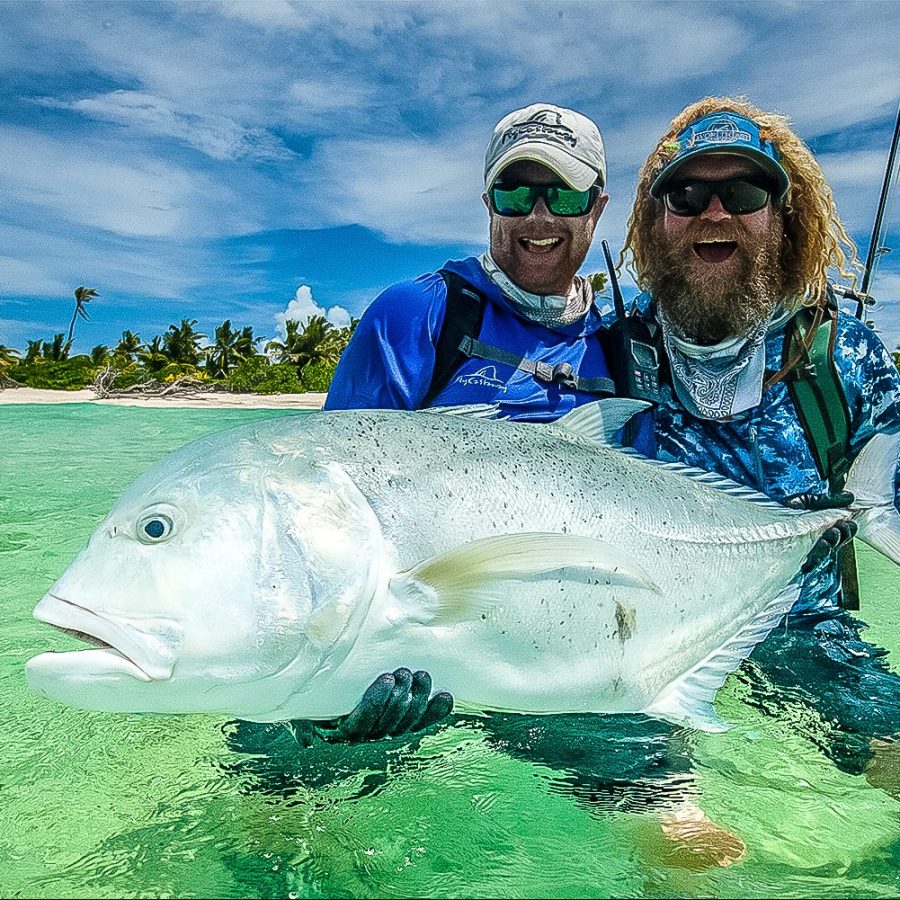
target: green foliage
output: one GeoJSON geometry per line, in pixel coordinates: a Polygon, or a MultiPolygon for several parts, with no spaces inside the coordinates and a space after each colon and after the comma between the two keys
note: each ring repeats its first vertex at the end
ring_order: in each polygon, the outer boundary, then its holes
{"type": "Polygon", "coordinates": [[[28,340],[24,360],[26,363],[33,364],[37,362],[41,357],[44,344],[43,340],[28,340]]]}
{"type": "Polygon", "coordinates": [[[900,345],[893,351],[892,355],[894,362],[898,369],[900,369],[900,345]]]}
{"type": "Polygon", "coordinates": [[[105,345],[97,345],[92,350],[90,355],[92,362],[96,365],[103,365],[106,361],[109,351],[109,347],[105,345]]]}
{"type": "Polygon", "coordinates": [[[141,341],[139,335],[129,330],[124,330],[120,339],[114,351],[115,357],[120,358],[129,362],[134,362],[141,349],[141,341]]]}
{"type": "Polygon", "coordinates": [[[7,374],[22,385],[34,388],[61,390],[78,390],[89,386],[100,369],[86,356],[78,356],[68,360],[43,360],[30,363],[24,361],[7,370],[7,374]]]}
{"type": "Polygon", "coordinates": [[[343,348],[341,343],[342,333],[323,317],[324,316],[313,316],[302,326],[298,320],[287,320],[285,324],[286,332],[285,341],[273,340],[267,343],[265,349],[274,353],[279,362],[292,362],[301,370],[309,364],[321,361],[336,363],[343,348]]]}
{"type": "Polygon", "coordinates": [[[298,376],[296,368],[290,363],[270,364],[266,356],[254,356],[242,361],[228,376],[226,381],[234,391],[241,392],[265,394],[282,393],[302,393],[305,389],[298,376]]]}
{"type": "Polygon", "coordinates": [[[591,286],[595,294],[599,295],[605,290],[608,280],[608,275],[603,272],[596,272],[587,276],[587,281],[591,286]]]}
{"type": "Polygon", "coordinates": [[[1,344],[0,345],[0,374],[3,374],[5,370],[18,363],[20,355],[19,351],[1,344]]]}
{"type": "Polygon", "coordinates": [[[70,340],[64,342],[64,337],[62,333],[55,334],[52,342],[43,342],[42,354],[45,359],[56,362],[63,361],[68,359],[72,341],[70,340]]]}
{"type": "Polygon", "coordinates": [[[255,344],[252,332],[252,327],[246,327],[241,331],[236,331],[232,329],[230,320],[227,320],[215,329],[215,343],[206,350],[206,371],[216,378],[226,378],[230,371],[248,356],[255,355],[255,344]]]}
{"type": "Polygon", "coordinates": [[[300,380],[305,390],[312,392],[327,392],[333,377],[336,367],[336,362],[322,360],[317,362],[312,362],[305,366],[300,375],[300,380]]]}
{"type": "Polygon", "coordinates": [[[182,319],[180,326],[170,325],[167,333],[162,337],[163,351],[172,362],[197,366],[204,355],[200,348],[200,342],[206,336],[193,330],[198,320],[182,319]]]}
{"type": "Polygon", "coordinates": [[[154,373],[154,377],[161,381],[173,382],[178,379],[188,377],[200,380],[205,380],[206,376],[197,366],[187,363],[171,362],[159,371],[154,373]]]}
{"type": "Polygon", "coordinates": [[[113,389],[121,389],[145,382],[154,376],[149,373],[146,369],[135,364],[117,365],[115,358],[111,364],[119,370],[115,378],[110,386],[113,389]]]}
{"type": "Polygon", "coordinates": [[[163,340],[161,336],[155,336],[149,344],[145,345],[144,349],[138,352],[138,359],[149,373],[157,373],[162,369],[169,364],[169,358],[164,351],[161,345],[163,340]]]}

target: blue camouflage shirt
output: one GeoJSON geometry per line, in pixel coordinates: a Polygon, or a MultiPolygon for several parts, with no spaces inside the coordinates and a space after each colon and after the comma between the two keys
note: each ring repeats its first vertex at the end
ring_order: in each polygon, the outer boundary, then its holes
{"type": "MultiPolygon", "coordinates": [[[[656,443],[650,454],[667,461],[676,461],[718,473],[756,489],[778,501],[802,492],[826,493],[829,487],[820,477],[787,386],[783,380],[766,391],[759,406],[723,421],[697,419],[681,406],[670,384],[663,387],[662,403],[641,422],[642,448],[656,443]]],[[[851,316],[840,312],[835,343],[835,363],[844,388],[851,419],[851,448],[855,455],[875,433],[900,431],[900,375],[886,347],[870,328],[851,316]]],[[[797,610],[807,610],[835,602],[837,591],[837,566],[831,559],[807,576],[797,610]]],[[[766,335],[766,368],[775,371],[781,369],[786,324],[766,335]]],[[[653,315],[653,302],[646,293],[637,299],[639,309],[646,315],[653,315]]],[[[900,469],[895,478],[895,504],[900,511],[900,469]]]]}

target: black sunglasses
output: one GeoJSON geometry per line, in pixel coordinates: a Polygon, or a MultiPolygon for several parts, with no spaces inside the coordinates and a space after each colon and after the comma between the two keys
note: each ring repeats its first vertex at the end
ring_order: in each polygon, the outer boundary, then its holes
{"type": "Polygon", "coordinates": [[[594,207],[601,189],[596,185],[584,191],[575,190],[561,183],[541,185],[521,184],[507,184],[497,181],[488,192],[492,208],[498,215],[509,217],[524,217],[532,212],[539,198],[543,196],[546,206],[552,215],[562,217],[573,217],[585,215],[594,207]]]}
{"type": "Polygon", "coordinates": [[[674,182],[664,187],[662,193],[666,208],[676,215],[687,217],[697,216],[705,210],[714,194],[719,197],[723,207],[729,214],[740,215],[752,213],[765,207],[777,189],[774,182],[764,177],[748,176],[740,176],[721,180],[683,180],[674,182]]]}

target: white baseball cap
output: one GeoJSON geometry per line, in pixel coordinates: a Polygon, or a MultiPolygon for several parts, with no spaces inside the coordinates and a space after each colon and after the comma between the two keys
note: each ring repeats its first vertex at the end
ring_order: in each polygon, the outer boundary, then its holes
{"type": "Polygon", "coordinates": [[[606,167],[604,146],[599,130],[593,122],[578,112],[548,104],[534,104],[508,114],[496,125],[486,151],[485,162],[485,190],[489,189],[502,171],[513,162],[527,160],[543,164],[553,171],[571,187],[577,190],[586,190],[598,181],[602,188],[606,183],[606,167]]]}

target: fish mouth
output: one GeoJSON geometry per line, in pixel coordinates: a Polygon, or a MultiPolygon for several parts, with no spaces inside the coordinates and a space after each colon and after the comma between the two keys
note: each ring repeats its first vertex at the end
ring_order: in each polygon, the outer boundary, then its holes
{"type": "Polygon", "coordinates": [[[36,607],[34,617],[60,631],[91,646],[82,649],[63,652],[49,651],[34,659],[42,659],[43,665],[62,670],[69,668],[79,671],[86,666],[99,670],[98,674],[123,674],[144,682],[165,680],[171,677],[175,659],[175,653],[160,653],[155,645],[159,643],[152,634],[143,632],[126,623],[116,623],[70,600],[48,593],[36,607]]]}

